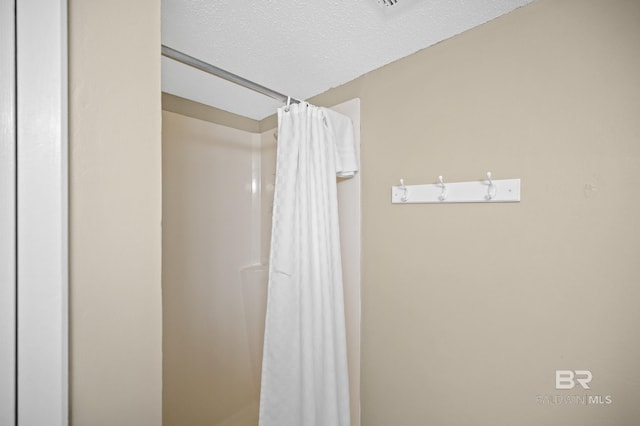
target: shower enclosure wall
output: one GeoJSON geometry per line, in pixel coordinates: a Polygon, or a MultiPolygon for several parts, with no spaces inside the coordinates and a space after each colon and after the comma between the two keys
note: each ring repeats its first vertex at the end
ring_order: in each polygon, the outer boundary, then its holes
{"type": "MultiPolygon", "coordinates": [[[[217,426],[257,426],[263,334],[267,292],[267,279],[276,150],[275,129],[260,133],[244,131],[165,111],[163,115],[163,421],[165,425],[199,424],[217,426]]],[[[355,179],[340,181],[338,185],[343,254],[351,395],[352,425],[359,425],[360,289],[360,188],[358,175],[355,179]]],[[[353,119],[359,144],[359,100],[355,99],[333,108],[353,119]]]]}

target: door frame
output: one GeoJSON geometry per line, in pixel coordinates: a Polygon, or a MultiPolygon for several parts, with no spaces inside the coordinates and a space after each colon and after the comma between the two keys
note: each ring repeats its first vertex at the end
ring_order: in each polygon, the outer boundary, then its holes
{"type": "Polygon", "coordinates": [[[44,424],[55,426],[68,424],[68,173],[67,155],[68,149],[67,54],[67,0],[15,0],[16,42],[16,193],[16,248],[17,348],[16,425],[44,424]]]}
{"type": "Polygon", "coordinates": [[[16,161],[15,76],[15,0],[0,0],[0,343],[0,404],[0,424],[10,425],[15,423],[16,355],[15,343],[16,333],[16,294],[16,172],[15,165],[16,161]]]}

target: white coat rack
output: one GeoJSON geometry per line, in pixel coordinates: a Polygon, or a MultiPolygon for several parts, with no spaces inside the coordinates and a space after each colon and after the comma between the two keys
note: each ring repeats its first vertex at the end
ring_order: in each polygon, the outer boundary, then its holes
{"type": "Polygon", "coordinates": [[[489,203],[520,202],[520,179],[493,180],[489,171],[485,179],[467,182],[445,183],[442,176],[437,177],[439,182],[435,184],[405,185],[402,178],[399,186],[392,186],[392,204],[430,203],[489,203]]]}

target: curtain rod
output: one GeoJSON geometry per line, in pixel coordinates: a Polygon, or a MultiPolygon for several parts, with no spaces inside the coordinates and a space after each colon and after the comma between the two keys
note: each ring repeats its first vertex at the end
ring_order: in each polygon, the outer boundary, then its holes
{"type": "Polygon", "coordinates": [[[176,50],[161,44],[161,53],[164,56],[195,68],[226,80],[278,100],[285,103],[290,102],[301,102],[300,100],[290,97],[237,75],[176,50]]]}

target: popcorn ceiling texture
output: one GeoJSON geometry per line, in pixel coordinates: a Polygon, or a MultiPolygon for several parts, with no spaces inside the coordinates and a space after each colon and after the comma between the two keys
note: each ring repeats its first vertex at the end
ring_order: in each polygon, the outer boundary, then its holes
{"type": "MultiPolygon", "coordinates": [[[[298,2],[291,0],[277,0],[258,2],[247,0],[162,0],[162,42],[166,45],[287,95],[302,99],[306,99],[352,80],[368,72],[495,18],[533,0],[401,0],[393,7],[380,7],[376,0],[343,1],[325,0],[298,2]]],[[[274,113],[280,102],[163,58],[163,91],[255,119],[261,119],[274,113]]]]}

